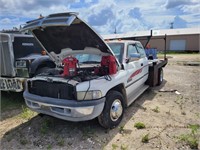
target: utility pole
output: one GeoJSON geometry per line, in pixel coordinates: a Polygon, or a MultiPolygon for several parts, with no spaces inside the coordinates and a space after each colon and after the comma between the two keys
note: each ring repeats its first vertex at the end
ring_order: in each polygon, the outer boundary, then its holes
{"type": "Polygon", "coordinates": [[[114,34],[117,34],[116,25],[115,28],[114,34]]]}
{"type": "Polygon", "coordinates": [[[200,53],[200,33],[199,35],[199,55],[200,53]]]}
{"type": "Polygon", "coordinates": [[[173,29],[173,24],[175,23],[171,22],[170,25],[170,29],[173,29]]]}

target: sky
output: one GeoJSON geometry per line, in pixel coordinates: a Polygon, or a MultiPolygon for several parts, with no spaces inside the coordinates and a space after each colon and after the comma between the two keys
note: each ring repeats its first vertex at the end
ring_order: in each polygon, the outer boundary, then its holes
{"type": "Polygon", "coordinates": [[[115,32],[120,33],[125,33],[135,31],[140,31],[154,29],[169,29],[173,22],[173,28],[200,28],[200,0],[136,0],[0,0],[0,30],[5,29],[11,29],[15,27],[19,28],[19,26],[30,20],[37,19],[41,13],[44,16],[55,13],[66,12],[78,12],[80,18],[84,20],[91,26],[100,34],[111,34],[115,32]]]}

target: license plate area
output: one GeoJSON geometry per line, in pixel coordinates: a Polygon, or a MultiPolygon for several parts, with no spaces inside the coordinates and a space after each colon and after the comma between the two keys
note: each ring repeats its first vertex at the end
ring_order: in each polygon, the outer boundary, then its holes
{"type": "Polygon", "coordinates": [[[22,78],[8,78],[10,79],[6,78],[0,78],[0,90],[5,91],[12,91],[19,92],[23,91],[23,85],[24,79],[22,78]]]}

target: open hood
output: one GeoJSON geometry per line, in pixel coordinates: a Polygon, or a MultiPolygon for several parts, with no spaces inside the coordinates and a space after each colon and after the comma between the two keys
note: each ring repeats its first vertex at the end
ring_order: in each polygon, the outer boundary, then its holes
{"type": "MultiPolygon", "coordinates": [[[[46,17],[31,21],[27,22],[27,23],[23,28],[22,30],[28,30],[32,32],[32,33],[40,43],[50,56],[56,63],[59,63],[55,56],[60,54],[62,49],[71,49],[73,52],[83,50],[84,52],[85,47],[91,47],[95,48],[90,50],[95,52],[97,50],[103,54],[105,54],[110,55],[108,54],[114,55],[112,51],[107,45],[101,37],[90,27],[85,22],[78,18],[76,13],[60,13],[58,14],[53,14],[46,17]]],[[[118,64],[120,63],[116,60],[118,64]]]]}

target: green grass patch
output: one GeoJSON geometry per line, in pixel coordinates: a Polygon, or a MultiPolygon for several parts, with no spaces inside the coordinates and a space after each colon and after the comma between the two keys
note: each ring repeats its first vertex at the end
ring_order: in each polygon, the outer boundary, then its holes
{"type": "Polygon", "coordinates": [[[124,126],[120,126],[119,129],[119,133],[123,133],[124,131],[124,126]]]}
{"type": "Polygon", "coordinates": [[[134,124],[134,127],[138,128],[136,129],[141,129],[146,128],[145,124],[141,122],[138,122],[134,124]]]}
{"type": "Polygon", "coordinates": [[[86,139],[92,137],[95,135],[95,131],[93,130],[94,129],[89,126],[88,126],[82,129],[82,137],[84,141],[86,139]]]}
{"type": "Polygon", "coordinates": [[[157,106],[153,109],[151,110],[157,113],[161,112],[160,111],[159,107],[157,106]]]}
{"type": "Polygon", "coordinates": [[[128,150],[128,146],[123,144],[122,144],[120,148],[122,150],[128,150]]]}
{"type": "Polygon", "coordinates": [[[6,92],[1,92],[1,112],[3,112],[15,109],[21,109],[22,106],[25,106],[25,104],[22,93],[6,92]]]}
{"type": "Polygon", "coordinates": [[[52,145],[49,144],[47,147],[47,150],[51,150],[52,149],[52,145]]]}
{"type": "Polygon", "coordinates": [[[61,146],[62,148],[64,145],[64,139],[60,138],[57,143],[57,145],[61,146]]]}
{"type": "MultiPolygon", "coordinates": [[[[190,55],[195,55],[200,53],[196,51],[197,52],[187,51],[174,51],[168,50],[167,49],[166,54],[177,54],[190,55]]],[[[160,51],[159,50],[158,55],[163,55],[164,53],[164,51],[160,51]]]]}
{"type": "Polygon", "coordinates": [[[112,144],[112,150],[116,150],[118,147],[118,145],[116,144],[112,144]]]}
{"type": "Polygon", "coordinates": [[[47,119],[43,120],[43,121],[40,128],[40,133],[45,134],[47,134],[50,129],[51,124],[52,126],[52,121],[50,119],[47,119]]]}
{"type": "Polygon", "coordinates": [[[198,141],[200,137],[199,133],[198,135],[198,130],[200,129],[200,125],[198,124],[193,124],[195,125],[190,125],[187,127],[191,129],[191,132],[188,134],[183,134],[178,137],[180,141],[182,141],[189,145],[191,149],[198,149],[198,141]]]}
{"type": "Polygon", "coordinates": [[[144,143],[148,143],[149,141],[149,133],[143,136],[141,141],[144,143]]]}
{"type": "Polygon", "coordinates": [[[196,149],[198,148],[198,139],[190,134],[183,134],[179,136],[179,139],[182,141],[186,142],[186,144],[187,144],[191,147],[189,148],[196,149]]]}
{"type": "Polygon", "coordinates": [[[20,141],[21,146],[22,145],[26,145],[28,142],[29,141],[25,138],[21,138],[20,141]]]}
{"type": "Polygon", "coordinates": [[[22,106],[22,114],[21,112],[20,117],[26,120],[29,120],[38,113],[34,112],[25,106],[22,106]]]}

